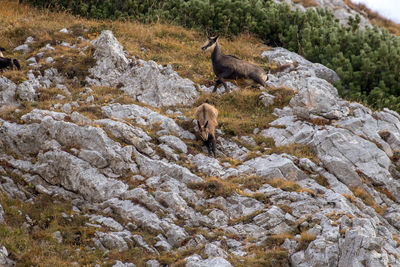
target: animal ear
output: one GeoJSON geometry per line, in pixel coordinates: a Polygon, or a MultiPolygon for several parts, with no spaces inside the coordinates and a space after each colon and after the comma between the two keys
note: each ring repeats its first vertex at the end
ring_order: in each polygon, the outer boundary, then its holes
{"type": "Polygon", "coordinates": [[[204,128],[206,128],[208,124],[208,121],[207,121],[204,126],[204,128]]]}
{"type": "Polygon", "coordinates": [[[197,121],[198,127],[200,131],[201,127],[201,126],[199,121],[197,121]]]}
{"type": "Polygon", "coordinates": [[[215,42],[216,41],[217,41],[219,37],[219,35],[218,35],[213,38],[215,42]]]}

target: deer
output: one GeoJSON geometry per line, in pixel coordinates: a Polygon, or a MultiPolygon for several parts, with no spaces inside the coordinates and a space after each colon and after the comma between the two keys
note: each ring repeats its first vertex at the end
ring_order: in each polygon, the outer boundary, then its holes
{"type": "Polygon", "coordinates": [[[212,151],[214,157],[216,157],[216,137],[215,132],[218,125],[218,120],[217,122],[218,114],[218,110],[213,106],[206,102],[197,107],[195,111],[194,116],[197,121],[198,126],[202,140],[208,151],[208,156],[210,156],[212,151]]]}
{"type": "Polygon", "coordinates": [[[268,77],[264,70],[260,67],[254,64],[245,61],[240,59],[235,56],[231,55],[225,55],[222,51],[219,45],[218,40],[219,36],[211,37],[207,35],[207,39],[208,39],[201,49],[204,51],[211,49],[212,50],[211,57],[213,69],[214,73],[217,77],[213,91],[214,92],[217,90],[218,86],[222,83],[226,91],[231,92],[227,85],[224,79],[235,79],[242,78],[251,79],[255,82],[261,85],[265,88],[267,87],[266,82],[268,77]]]}

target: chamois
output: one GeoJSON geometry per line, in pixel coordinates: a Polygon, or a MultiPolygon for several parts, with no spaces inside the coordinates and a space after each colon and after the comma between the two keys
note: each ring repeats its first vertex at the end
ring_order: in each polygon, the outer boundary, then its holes
{"type": "Polygon", "coordinates": [[[252,80],[266,88],[266,81],[268,77],[264,70],[260,67],[245,61],[241,60],[235,56],[231,55],[225,55],[221,50],[218,43],[218,36],[212,37],[207,36],[208,39],[202,48],[203,52],[208,49],[212,49],[212,53],[211,55],[213,70],[217,78],[213,91],[214,92],[216,91],[218,86],[222,83],[224,86],[226,91],[230,91],[224,79],[248,78],[252,80]]]}
{"type": "Polygon", "coordinates": [[[216,138],[215,131],[218,124],[217,119],[218,115],[218,111],[215,107],[211,105],[206,102],[196,108],[194,116],[197,121],[201,137],[203,141],[204,145],[206,145],[208,152],[209,157],[212,151],[214,157],[216,157],[216,151],[215,153],[216,145],[216,138]]]}
{"type": "Polygon", "coordinates": [[[0,46],[0,71],[1,69],[10,68],[12,71],[14,68],[14,67],[19,70],[21,70],[20,64],[19,63],[17,59],[13,59],[5,57],[4,56],[2,52],[6,50],[0,46]]]}
{"type": "Polygon", "coordinates": [[[17,59],[6,58],[4,57],[0,57],[0,70],[3,69],[10,68],[12,71],[14,68],[14,67],[19,70],[21,70],[20,64],[19,63],[17,59]]]}

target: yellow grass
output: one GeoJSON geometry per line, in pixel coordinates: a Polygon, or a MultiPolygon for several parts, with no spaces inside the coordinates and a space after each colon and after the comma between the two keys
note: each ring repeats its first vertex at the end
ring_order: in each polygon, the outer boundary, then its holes
{"type": "Polygon", "coordinates": [[[299,243],[297,248],[298,252],[300,250],[305,250],[312,241],[315,240],[316,236],[317,235],[306,233],[308,232],[303,232],[302,231],[301,236],[298,240],[298,244],[299,243]]]}
{"type": "Polygon", "coordinates": [[[356,187],[354,188],[350,188],[354,195],[362,200],[364,204],[373,208],[378,214],[382,215],[385,213],[385,209],[381,207],[375,203],[373,198],[364,188],[360,187],[356,187]]]}
{"type": "Polygon", "coordinates": [[[204,191],[207,197],[216,197],[220,196],[227,197],[231,196],[233,193],[237,192],[238,188],[236,184],[228,180],[224,180],[213,177],[209,177],[204,180],[204,182],[198,183],[190,183],[189,182],[188,187],[192,189],[204,191]]]}

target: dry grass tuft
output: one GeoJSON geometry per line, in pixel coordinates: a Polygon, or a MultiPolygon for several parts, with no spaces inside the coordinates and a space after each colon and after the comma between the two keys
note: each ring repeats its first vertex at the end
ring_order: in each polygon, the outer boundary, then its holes
{"type": "Polygon", "coordinates": [[[263,247],[252,245],[247,250],[250,256],[244,257],[231,257],[231,262],[235,262],[235,266],[242,267],[252,266],[259,267],[280,267],[289,266],[288,253],[286,250],[279,248],[270,249],[263,247]]]}
{"type": "Polygon", "coordinates": [[[297,183],[293,181],[282,179],[284,178],[276,178],[267,181],[268,184],[274,187],[279,188],[285,191],[294,192],[301,192],[302,189],[300,185],[297,183]]]}
{"type": "Polygon", "coordinates": [[[241,189],[249,189],[253,191],[255,191],[259,189],[263,184],[267,183],[267,180],[260,177],[256,175],[249,175],[251,176],[246,176],[236,177],[230,180],[233,182],[239,185],[241,189]]]}
{"type": "Polygon", "coordinates": [[[375,189],[379,192],[385,195],[390,199],[393,201],[396,201],[395,197],[390,192],[385,186],[375,186],[375,189]]]}
{"type": "Polygon", "coordinates": [[[378,214],[382,215],[385,213],[385,209],[381,207],[375,203],[373,198],[364,188],[360,187],[356,187],[354,188],[350,188],[354,195],[362,200],[364,204],[373,208],[378,214]]]}
{"type": "Polygon", "coordinates": [[[213,177],[208,177],[210,178],[206,178],[204,182],[198,183],[190,183],[189,182],[188,187],[195,190],[200,190],[204,191],[204,192],[208,198],[212,198],[216,197],[221,196],[225,198],[230,196],[238,190],[237,186],[233,183],[227,180],[223,180],[213,177]]]}
{"type": "Polygon", "coordinates": [[[310,234],[306,232],[302,232],[301,235],[301,237],[297,240],[299,244],[298,243],[297,251],[304,250],[308,247],[309,243],[310,243],[317,238],[316,237],[314,234],[310,234]]]}
{"type": "Polygon", "coordinates": [[[282,245],[286,239],[293,239],[293,234],[289,233],[279,233],[281,234],[277,234],[269,236],[264,242],[265,245],[269,248],[273,248],[278,247],[282,245]]]}
{"type": "Polygon", "coordinates": [[[328,181],[324,176],[320,175],[317,177],[313,179],[320,185],[324,187],[329,187],[330,185],[328,181]]]}
{"type": "Polygon", "coordinates": [[[255,217],[265,211],[261,210],[258,210],[248,215],[229,220],[228,225],[232,225],[231,226],[241,223],[245,224],[249,224],[249,223],[253,222],[254,217],[255,217]]]}
{"type": "Polygon", "coordinates": [[[266,153],[271,154],[275,153],[278,154],[286,153],[292,155],[293,155],[299,158],[307,158],[311,160],[315,163],[317,164],[319,163],[319,159],[310,147],[306,145],[296,144],[291,144],[291,145],[275,147],[271,147],[271,149],[266,153]]]}

